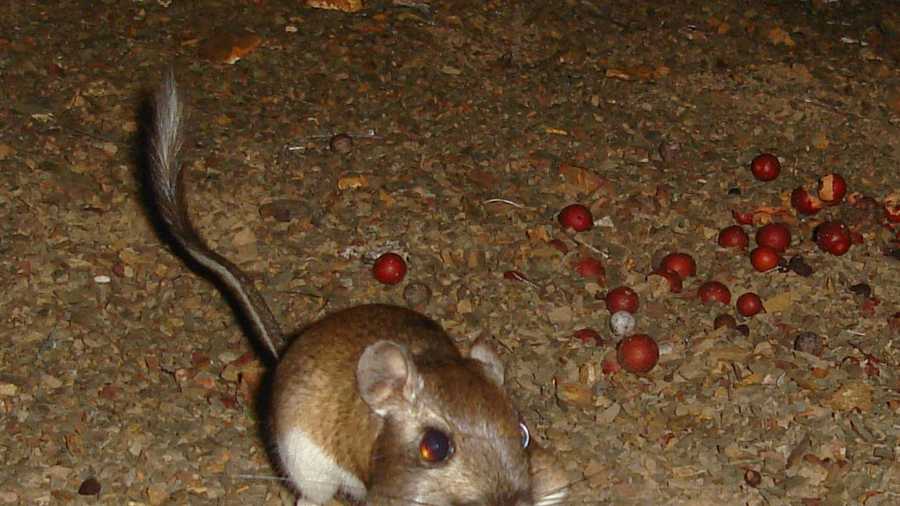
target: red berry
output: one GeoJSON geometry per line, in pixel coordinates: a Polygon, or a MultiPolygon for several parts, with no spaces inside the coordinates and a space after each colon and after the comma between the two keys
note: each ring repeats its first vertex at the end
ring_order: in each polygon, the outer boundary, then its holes
{"type": "Polygon", "coordinates": [[[589,209],[581,204],[572,204],[567,206],[559,213],[558,218],[559,223],[565,228],[570,228],[577,232],[584,231],[593,228],[593,218],[589,209]]]}
{"type": "Polygon", "coordinates": [[[900,223],[900,191],[889,194],[884,200],[883,205],[886,220],[891,223],[900,223]]]}
{"type": "Polygon", "coordinates": [[[820,178],[818,185],[818,197],[824,202],[829,205],[834,205],[840,203],[846,194],[847,190],[847,184],[843,177],[838,174],[829,174],[820,178]]]}
{"type": "Polygon", "coordinates": [[[603,374],[608,375],[614,374],[620,371],[622,367],[621,366],[617,359],[615,351],[610,351],[605,358],[601,361],[601,370],[603,374]]]}
{"type": "Polygon", "coordinates": [[[396,284],[403,280],[407,271],[407,265],[403,258],[398,254],[389,252],[383,254],[377,258],[373,266],[373,272],[374,276],[379,282],[390,285],[396,284]]]}
{"type": "Polygon", "coordinates": [[[592,257],[584,257],[576,262],[574,268],[582,277],[597,280],[602,280],[605,275],[605,269],[600,260],[592,257]]]}
{"type": "Polygon", "coordinates": [[[768,153],[764,153],[755,157],[751,163],[751,171],[756,178],[761,181],[772,181],[780,175],[781,165],[777,157],[768,153]]]}
{"type": "Polygon", "coordinates": [[[723,284],[717,281],[708,281],[699,286],[697,294],[701,301],[705,304],[713,302],[718,302],[725,305],[730,304],[731,296],[729,289],[723,284]]]}
{"type": "Polygon", "coordinates": [[[574,336],[578,339],[584,344],[588,344],[603,345],[603,339],[598,332],[590,328],[584,328],[579,330],[575,331],[574,336]]]}
{"type": "Polygon", "coordinates": [[[816,197],[809,194],[809,193],[804,187],[799,187],[792,191],[790,200],[793,207],[800,213],[810,215],[815,214],[820,211],[823,206],[822,201],[816,197]]]}
{"type": "Polygon", "coordinates": [[[791,233],[789,228],[782,223],[769,223],[758,230],[756,234],[756,241],[759,246],[768,246],[779,252],[784,252],[790,244],[791,238],[791,233]]]}
{"type": "Polygon", "coordinates": [[[733,225],[722,229],[718,235],[717,243],[720,247],[727,248],[743,249],[746,248],[749,242],[749,238],[746,232],[738,225],[733,225]]]}
{"type": "Polygon", "coordinates": [[[696,272],[696,263],[690,255],[685,253],[676,252],[667,255],[660,261],[660,270],[675,272],[684,279],[693,276],[696,272]]]}
{"type": "Polygon", "coordinates": [[[825,222],[816,227],[814,233],[814,237],[817,244],[821,249],[834,255],[840,256],[848,251],[852,243],[849,231],[844,224],[837,222],[825,222]]]}
{"type": "Polygon", "coordinates": [[[753,222],[753,212],[743,212],[735,210],[732,210],[732,215],[736,222],[741,225],[751,225],[753,222]]]}
{"type": "Polygon", "coordinates": [[[750,254],[750,261],[755,270],[759,272],[766,272],[776,267],[781,259],[781,257],[777,250],[769,246],[759,246],[753,249],[750,254]]]}
{"type": "Polygon", "coordinates": [[[750,317],[764,310],[761,299],[756,293],[748,292],[743,294],[737,299],[736,304],[737,311],[742,315],[746,317],[750,317]]]}
{"type": "Polygon", "coordinates": [[[634,334],[623,339],[617,346],[617,359],[623,368],[630,372],[637,374],[641,374],[646,373],[653,369],[657,362],[659,357],[659,349],[657,343],[649,336],[642,334],[634,334]]]}
{"type": "Polygon", "coordinates": [[[629,287],[625,286],[621,286],[607,292],[605,299],[606,305],[610,313],[614,313],[618,311],[625,311],[632,313],[637,311],[639,304],[639,299],[637,293],[629,287]]]}

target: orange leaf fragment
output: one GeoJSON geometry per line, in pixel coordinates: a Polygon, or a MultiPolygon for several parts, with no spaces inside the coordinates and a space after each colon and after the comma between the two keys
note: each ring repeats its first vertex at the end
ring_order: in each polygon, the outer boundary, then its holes
{"type": "Polygon", "coordinates": [[[587,193],[592,193],[602,186],[605,180],[601,177],[584,168],[563,163],[559,167],[560,172],[568,184],[575,186],[587,193]]]}
{"type": "Polygon", "coordinates": [[[350,13],[360,11],[363,7],[362,0],[307,0],[307,6],[314,8],[332,10],[336,10],[350,13]]]}
{"type": "Polygon", "coordinates": [[[239,30],[234,32],[219,32],[204,40],[200,45],[199,50],[199,54],[202,58],[216,63],[229,64],[233,64],[256,49],[263,41],[262,37],[252,32],[245,30],[239,30]]]}

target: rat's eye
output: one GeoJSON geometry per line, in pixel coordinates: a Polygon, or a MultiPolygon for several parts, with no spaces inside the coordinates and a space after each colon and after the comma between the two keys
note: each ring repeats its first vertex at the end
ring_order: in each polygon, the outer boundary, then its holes
{"type": "Polygon", "coordinates": [[[523,448],[528,448],[530,441],[530,433],[527,427],[524,422],[519,422],[519,426],[521,437],[521,443],[523,448]]]}
{"type": "Polygon", "coordinates": [[[419,447],[419,452],[420,456],[425,462],[432,463],[439,463],[448,459],[453,454],[453,447],[449,436],[445,433],[436,429],[427,429],[420,440],[419,447]]]}

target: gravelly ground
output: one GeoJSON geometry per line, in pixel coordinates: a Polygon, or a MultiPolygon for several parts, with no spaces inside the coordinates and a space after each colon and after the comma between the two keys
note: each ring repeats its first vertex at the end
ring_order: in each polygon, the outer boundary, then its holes
{"type": "Polygon", "coordinates": [[[482,334],[496,339],[508,365],[510,390],[532,428],[558,453],[570,479],[572,504],[723,504],[884,505],[900,503],[898,337],[900,333],[900,270],[897,229],[883,209],[900,200],[900,12],[895,1],[729,2],[448,1],[429,9],[377,3],[354,15],[308,9],[299,2],[222,0],[210,2],[11,2],[0,7],[0,269],[3,279],[0,355],[0,504],[290,504],[293,499],[268,463],[255,401],[265,368],[216,288],[184,267],[153,232],[139,184],[144,100],[170,65],[187,91],[190,129],[186,152],[193,214],[212,245],[253,273],[285,327],[299,327],[330,310],[370,301],[404,302],[404,287],[423,282],[433,294],[420,308],[465,343],[482,334]],[[802,255],[814,273],[755,273],[744,255],[716,248],[716,233],[734,222],[734,211],[756,212],[748,233],[767,220],[786,222],[794,235],[786,257],[802,255]],[[614,346],[602,295],[623,283],[639,293],[638,330],[654,336],[664,353],[647,376],[602,372],[614,346]],[[744,320],[749,334],[713,329],[713,319],[734,307],[700,305],[693,294],[706,278],[761,295],[769,312],[744,320]],[[848,201],[811,216],[798,216],[787,202],[790,191],[832,171],[844,175],[851,192],[848,201]],[[263,43],[234,65],[211,63],[200,49],[242,29],[259,34],[263,43]],[[699,270],[676,295],[650,271],[661,255],[675,250],[693,254],[699,270]],[[388,248],[405,254],[411,266],[407,281],[388,289],[372,280],[367,261],[388,248]],[[846,222],[858,240],[845,256],[827,255],[811,239],[814,226],[827,219],[846,222]],[[598,226],[574,236],[559,229],[554,215],[572,201],[589,205],[598,226]],[[754,180],[747,167],[752,157],[766,150],[782,158],[782,176],[768,184],[754,180]],[[605,276],[583,280],[571,266],[585,256],[603,261],[605,276]],[[794,351],[794,337],[806,330],[824,339],[818,355],[794,351]],[[332,133],[376,133],[356,139],[348,154],[327,149],[332,133]],[[572,335],[586,326],[599,330],[604,343],[583,342],[572,335]]]}

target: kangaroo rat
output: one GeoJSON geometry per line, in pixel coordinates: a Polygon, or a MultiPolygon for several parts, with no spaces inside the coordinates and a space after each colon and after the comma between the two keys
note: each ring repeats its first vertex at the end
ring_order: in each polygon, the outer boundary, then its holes
{"type": "MultiPolygon", "coordinates": [[[[479,339],[465,357],[436,322],[412,310],[394,306],[373,304],[344,309],[306,327],[293,341],[276,366],[272,387],[271,437],[280,466],[300,496],[297,505],[323,505],[338,493],[367,504],[491,505],[518,506],[559,504],[565,496],[565,487],[550,455],[530,442],[528,431],[503,388],[504,368],[490,344],[479,339]]],[[[157,211],[167,233],[181,254],[212,275],[232,296],[266,349],[277,359],[282,335],[273,315],[245,272],[207,246],[191,223],[186,206],[178,155],[181,144],[181,105],[173,76],[169,75],[156,96],[154,122],[150,133],[148,181],[157,211]]]]}

